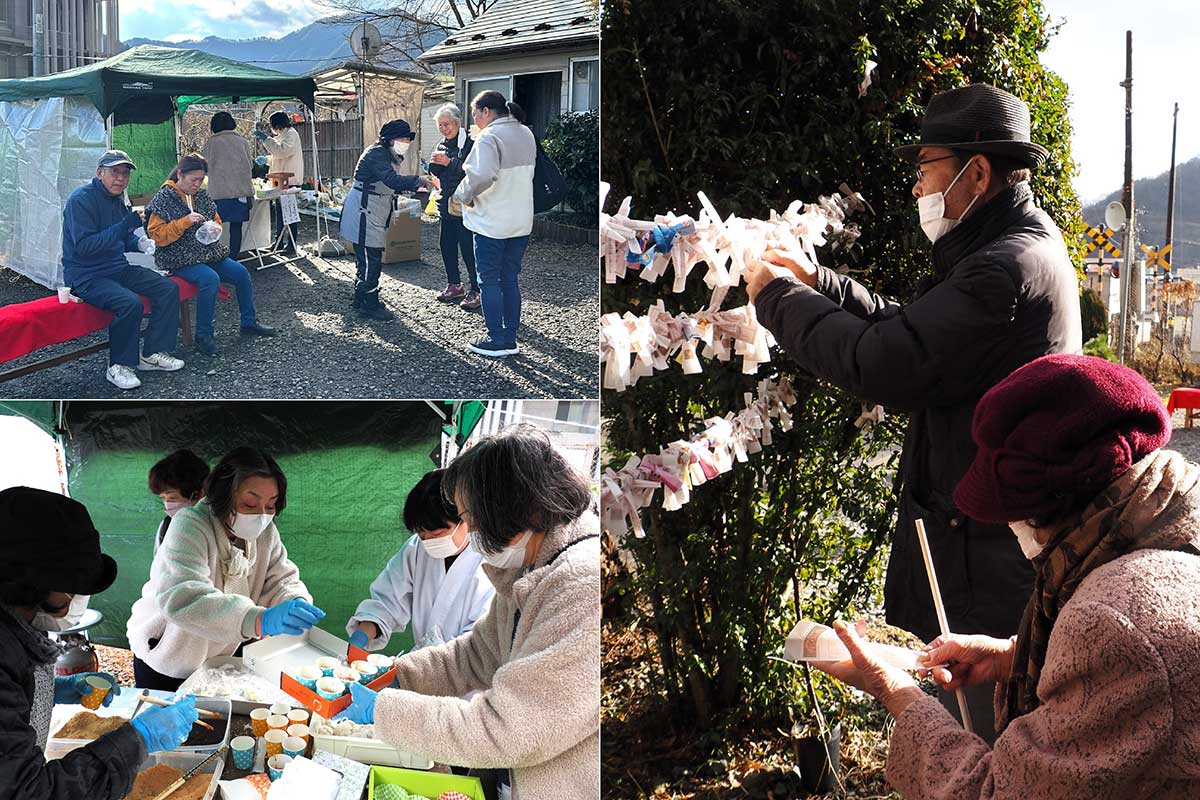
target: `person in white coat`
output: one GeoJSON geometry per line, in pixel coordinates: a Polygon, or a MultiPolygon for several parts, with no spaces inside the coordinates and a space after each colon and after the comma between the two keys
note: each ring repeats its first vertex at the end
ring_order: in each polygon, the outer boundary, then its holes
{"type": "Polygon", "coordinates": [[[442,644],[470,631],[487,609],[495,591],[482,568],[483,556],[469,546],[468,532],[454,506],[447,501],[442,492],[443,469],[428,472],[408,494],[403,513],[404,525],[415,533],[371,585],[371,597],[361,602],[347,626],[351,643],[368,650],[383,650],[392,634],[410,626],[416,648],[442,644]]]}
{"type": "MultiPolygon", "coordinates": [[[[270,137],[265,131],[257,130],[253,133],[270,155],[270,168],[272,173],[288,173],[292,174],[286,179],[288,187],[301,186],[304,181],[304,160],[302,143],[291,116],[285,112],[279,111],[269,116],[270,137]]],[[[278,204],[273,204],[271,208],[274,224],[275,241],[277,241],[283,229],[283,217],[278,204]]],[[[287,239],[283,249],[289,254],[294,254],[296,240],[299,235],[299,223],[289,224],[291,234],[287,239]]]]}
{"type": "Polygon", "coordinates": [[[229,453],[216,466],[207,480],[203,501],[177,512],[152,563],[150,576],[132,610],[126,631],[133,655],[135,680],[137,687],[173,691],[210,657],[238,655],[244,642],[265,636],[302,633],[323,618],[324,612],[311,604],[312,598],[282,542],[273,520],[286,506],[286,477],[272,457],[246,446],[229,453]]]}

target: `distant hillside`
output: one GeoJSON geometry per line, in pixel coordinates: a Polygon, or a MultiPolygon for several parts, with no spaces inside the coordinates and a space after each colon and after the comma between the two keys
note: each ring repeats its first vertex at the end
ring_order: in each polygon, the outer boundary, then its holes
{"type": "MultiPolygon", "coordinates": [[[[322,19],[279,38],[264,37],[246,40],[230,40],[214,36],[202,39],[179,42],[169,42],[140,38],[131,39],[123,44],[130,47],[146,44],[197,50],[294,74],[306,74],[317,68],[353,58],[348,37],[359,20],[348,16],[341,16],[322,19]]],[[[398,21],[377,22],[385,42],[397,36],[402,23],[398,21]]],[[[418,69],[415,65],[395,59],[386,60],[386,66],[402,69],[418,69]]],[[[445,38],[439,34],[426,36],[423,41],[424,49],[428,49],[445,38]]]]}
{"type": "MultiPolygon", "coordinates": [[[[1175,221],[1172,264],[1179,267],[1200,266],[1200,156],[1177,165],[1176,178],[1175,221]]],[[[1135,181],[1135,205],[1137,209],[1139,240],[1156,248],[1164,244],[1169,180],[1169,172],[1135,181]]],[[[1102,200],[1083,209],[1084,218],[1089,224],[1098,226],[1103,224],[1105,208],[1109,202],[1121,200],[1121,191],[1117,190],[1102,200]]]]}

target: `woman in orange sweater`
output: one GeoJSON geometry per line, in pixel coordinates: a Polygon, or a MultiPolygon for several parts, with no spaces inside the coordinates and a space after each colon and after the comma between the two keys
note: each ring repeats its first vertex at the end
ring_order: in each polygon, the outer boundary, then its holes
{"type": "Polygon", "coordinates": [[[234,284],[239,304],[242,335],[275,336],[275,329],[258,322],[253,297],[253,285],[246,267],[229,257],[228,245],[208,240],[213,232],[218,236],[221,222],[215,203],[201,186],[207,176],[208,166],[204,158],[194,153],[184,157],[146,208],[148,234],[156,243],[155,258],[157,266],[197,286],[196,348],[209,357],[217,354],[214,333],[215,301],[221,281],[234,284]]]}

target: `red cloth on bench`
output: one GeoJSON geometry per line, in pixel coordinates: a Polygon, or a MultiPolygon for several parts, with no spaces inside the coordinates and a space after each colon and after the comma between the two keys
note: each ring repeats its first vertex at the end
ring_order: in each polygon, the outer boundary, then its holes
{"type": "Polygon", "coordinates": [[[1172,391],[1167,404],[1168,413],[1173,413],[1178,409],[1200,409],[1200,389],[1188,388],[1178,388],[1172,391]]]}
{"type": "MultiPolygon", "coordinates": [[[[113,318],[113,314],[86,303],[60,303],[56,294],[46,298],[0,307],[0,363],[10,361],[42,348],[85,336],[107,327],[113,318]]],[[[181,302],[196,297],[197,291],[194,285],[180,278],[171,276],[179,287],[181,302]]],[[[143,304],[147,312],[151,309],[148,300],[143,297],[143,304]]],[[[226,290],[222,287],[218,296],[228,297],[226,290]]]]}

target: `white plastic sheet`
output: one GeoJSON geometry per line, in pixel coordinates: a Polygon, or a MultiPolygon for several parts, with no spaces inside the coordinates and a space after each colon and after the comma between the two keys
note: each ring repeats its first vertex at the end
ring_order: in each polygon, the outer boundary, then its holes
{"type": "Polygon", "coordinates": [[[61,258],[62,211],[69,194],[93,178],[98,160],[106,148],[105,125],[96,108],[84,98],[67,97],[15,102],[0,102],[0,264],[51,289],[63,286],[61,258]]]}

